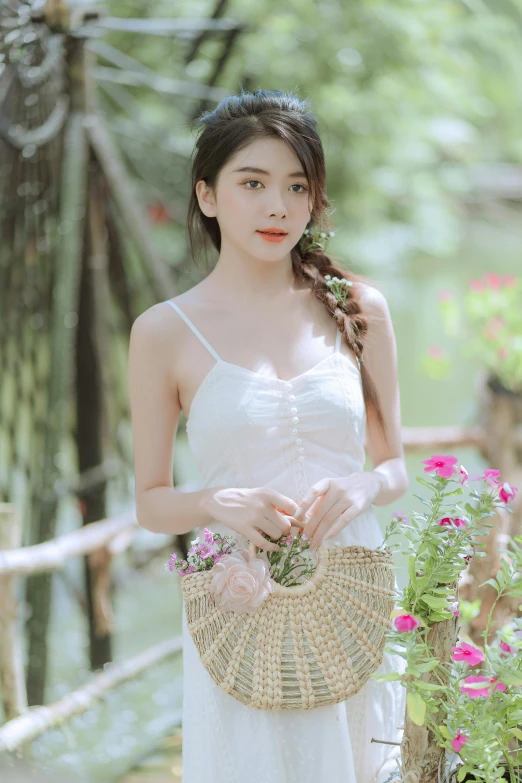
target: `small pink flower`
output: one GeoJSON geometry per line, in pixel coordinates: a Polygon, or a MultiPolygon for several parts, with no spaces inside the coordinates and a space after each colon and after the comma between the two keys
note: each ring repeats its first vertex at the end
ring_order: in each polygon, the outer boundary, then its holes
{"type": "Polygon", "coordinates": [[[461,750],[464,744],[468,742],[469,738],[461,733],[460,729],[457,734],[451,741],[451,746],[455,753],[460,753],[461,750]]]}
{"type": "Polygon", "coordinates": [[[488,285],[492,288],[497,289],[501,287],[503,282],[501,276],[495,273],[489,273],[485,275],[485,279],[488,285]]]}
{"type": "Polygon", "coordinates": [[[460,518],[454,518],[453,521],[454,526],[458,528],[463,528],[467,526],[467,520],[460,518]]]}
{"type": "Polygon", "coordinates": [[[451,478],[454,474],[456,469],[455,466],[458,461],[456,457],[444,455],[433,455],[429,460],[423,460],[423,464],[425,464],[424,472],[430,472],[435,471],[440,477],[447,478],[451,478]]]}
{"type": "Polygon", "coordinates": [[[443,302],[450,301],[452,297],[452,293],[451,290],[447,289],[442,289],[438,292],[437,297],[438,301],[443,302]]]}
{"type": "Polygon", "coordinates": [[[394,512],[392,516],[393,518],[398,520],[399,521],[403,524],[407,524],[409,520],[409,516],[401,509],[394,512]]]}
{"type": "Polygon", "coordinates": [[[467,484],[469,475],[467,471],[464,467],[463,465],[460,466],[459,475],[459,481],[462,485],[466,485],[467,484]]]}
{"type": "Polygon", "coordinates": [[[461,528],[466,527],[467,523],[467,520],[460,518],[456,518],[444,517],[439,520],[438,525],[441,526],[447,526],[461,528]]]}
{"type": "Polygon", "coordinates": [[[473,675],[465,678],[464,683],[460,688],[461,692],[468,695],[472,699],[478,698],[482,696],[488,699],[491,694],[490,689],[491,684],[495,683],[495,689],[498,690],[505,691],[506,687],[504,683],[498,682],[495,677],[490,678],[483,676],[473,675]],[[483,687],[471,687],[474,685],[478,685],[483,683],[483,687]]]}
{"type": "Polygon", "coordinates": [[[496,487],[500,483],[499,478],[500,480],[501,471],[494,469],[485,469],[482,475],[487,484],[491,486],[496,487]]]}
{"type": "Polygon", "coordinates": [[[444,353],[441,347],[437,345],[432,345],[427,348],[427,352],[430,358],[435,360],[439,360],[443,358],[444,353]]]}
{"type": "Polygon", "coordinates": [[[268,563],[257,555],[253,555],[246,550],[236,550],[233,554],[224,556],[212,569],[214,575],[210,584],[209,591],[214,597],[217,604],[223,611],[248,612],[254,612],[273,590],[273,586],[269,571],[268,563]]]}
{"type": "Polygon", "coordinates": [[[175,563],[178,556],[176,552],[170,554],[168,563],[166,565],[167,569],[171,572],[173,571],[175,567],[175,563]]]}
{"type": "Polygon", "coordinates": [[[204,534],[205,542],[210,545],[214,543],[214,540],[212,531],[208,528],[204,528],[203,532],[204,534]]]}
{"type": "Polygon", "coordinates": [[[504,287],[506,287],[510,288],[515,287],[517,283],[517,279],[515,275],[509,274],[508,274],[504,276],[504,282],[503,280],[504,287]]]}
{"type": "Polygon", "coordinates": [[[416,629],[421,624],[419,619],[414,617],[410,614],[403,614],[405,615],[396,616],[393,621],[396,630],[400,632],[408,632],[416,629]]]}
{"type": "Polygon", "coordinates": [[[452,612],[455,617],[460,617],[460,610],[457,606],[457,608],[452,609],[452,612]]]}
{"type": "Polygon", "coordinates": [[[501,657],[508,657],[504,654],[506,653],[513,654],[515,651],[515,649],[505,642],[501,642],[500,644],[500,648],[503,652],[502,654],[501,652],[501,657]]]}
{"type": "Polygon", "coordinates": [[[482,293],[486,290],[486,286],[485,285],[481,280],[475,279],[476,280],[471,280],[469,286],[471,291],[475,292],[476,293],[482,293]]]}
{"type": "Polygon", "coordinates": [[[483,661],[485,656],[482,650],[462,641],[460,647],[452,647],[453,654],[452,655],[452,659],[457,662],[463,661],[471,666],[475,665],[483,661]]]}
{"type": "Polygon", "coordinates": [[[512,487],[506,482],[505,482],[499,492],[499,497],[503,502],[507,504],[515,497],[518,490],[516,487],[512,487]]]}

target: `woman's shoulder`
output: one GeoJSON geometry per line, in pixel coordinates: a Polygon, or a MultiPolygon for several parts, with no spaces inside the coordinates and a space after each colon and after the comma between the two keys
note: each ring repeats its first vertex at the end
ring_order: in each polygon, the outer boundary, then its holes
{"type": "Polygon", "coordinates": [[[198,285],[181,294],[151,305],[136,318],[132,326],[131,337],[139,337],[150,342],[161,342],[165,340],[171,341],[178,328],[182,331],[179,317],[175,316],[174,309],[168,304],[169,300],[184,310],[186,305],[188,310],[196,302],[198,297],[194,293],[198,285]]]}
{"type": "Polygon", "coordinates": [[[357,282],[357,288],[358,300],[362,310],[366,314],[370,316],[387,316],[389,312],[387,300],[382,292],[376,287],[365,282],[357,282]]]}

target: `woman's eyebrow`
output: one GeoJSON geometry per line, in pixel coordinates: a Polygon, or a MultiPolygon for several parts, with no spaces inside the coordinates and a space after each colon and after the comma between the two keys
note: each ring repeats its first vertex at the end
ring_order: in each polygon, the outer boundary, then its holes
{"type": "MultiPolygon", "coordinates": [[[[249,166],[233,169],[233,173],[240,172],[251,172],[265,175],[270,176],[270,172],[257,167],[249,166]]],[[[297,171],[289,174],[288,175],[289,178],[298,177],[307,177],[303,171],[297,171]]]]}

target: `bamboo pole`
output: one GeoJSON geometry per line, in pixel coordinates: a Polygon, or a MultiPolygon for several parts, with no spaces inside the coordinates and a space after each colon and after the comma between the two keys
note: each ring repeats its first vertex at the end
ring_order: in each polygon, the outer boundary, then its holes
{"type": "Polygon", "coordinates": [[[48,705],[29,708],[23,715],[15,718],[0,728],[0,752],[13,752],[29,741],[33,740],[48,730],[76,715],[84,713],[97,701],[103,698],[110,690],[135,677],[152,666],[160,664],[170,657],[179,654],[182,649],[182,635],[172,639],[168,639],[121,663],[108,666],[104,671],[93,676],[90,682],[78,689],[66,695],[58,701],[48,705]]]}
{"type": "Polygon", "coordinates": [[[139,529],[134,512],[126,512],[116,517],[91,523],[81,528],[42,543],[9,551],[0,551],[0,576],[15,574],[36,574],[64,568],[71,557],[89,554],[105,547],[112,548],[114,552],[121,551],[120,541],[125,540],[125,547],[130,542],[129,535],[132,531],[134,535],[139,529]]]}
{"type": "MultiPolygon", "coordinates": [[[[0,579],[0,690],[2,694],[5,717],[8,721],[24,713],[27,708],[27,697],[23,664],[22,641],[18,626],[18,605],[15,593],[15,574],[4,574],[0,579]]],[[[20,548],[22,541],[22,534],[21,515],[17,513],[13,504],[0,504],[0,548],[8,550],[20,548]]]]}

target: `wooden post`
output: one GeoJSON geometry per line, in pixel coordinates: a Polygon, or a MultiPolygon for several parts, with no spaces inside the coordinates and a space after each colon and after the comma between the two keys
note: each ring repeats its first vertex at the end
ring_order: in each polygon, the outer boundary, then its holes
{"type": "MultiPolygon", "coordinates": [[[[445,750],[436,744],[434,734],[424,725],[419,727],[411,721],[406,710],[403,739],[401,745],[402,781],[410,780],[419,783],[439,783],[439,767],[444,764],[445,750]]],[[[428,632],[427,643],[432,649],[434,656],[438,658],[441,663],[447,663],[451,661],[452,647],[456,644],[459,624],[458,617],[435,623],[428,632]]],[[[439,680],[432,671],[421,675],[421,680],[438,684],[439,680]]],[[[458,586],[455,582],[451,587],[454,594],[458,597],[458,586]]],[[[440,677],[440,670],[436,671],[440,677]]]]}
{"type": "MultiPolygon", "coordinates": [[[[26,711],[28,706],[23,662],[21,636],[18,625],[18,606],[15,593],[16,574],[8,574],[0,577],[0,682],[5,716],[7,721],[19,716],[26,711]]],[[[19,549],[22,543],[22,533],[21,516],[16,511],[14,505],[5,503],[0,505],[0,550],[19,549]]]]}
{"type": "MultiPolygon", "coordinates": [[[[471,602],[481,599],[480,613],[471,620],[467,631],[474,644],[482,645],[484,641],[483,635],[491,607],[497,595],[496,591],[489,585],[479,586],[496,574],[500,567],[500,548],[507,549],[511,539],[522,532],[522,449],[520,445],[520,435],[522,431],[522,394],[515,394],[503,388],[495,378],[484,378],[480,399],[481,424],[485,434],[480,451],[487,462],[487,467],[501,470],[502,480],[520,488],[519,492],[511,505],[514,514],[498,514],[487,521],[493,526],[482,540],[485,546],[486,558],[472,558],[461,589],[461,598],[471,602]]],[[[517,616],[520,599],[503,596],[496,605],[490,632],[490,638],[497,630],[517,616]]]]}

